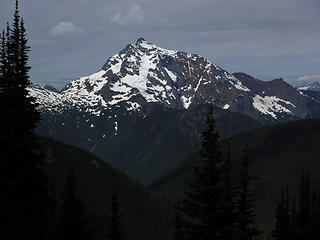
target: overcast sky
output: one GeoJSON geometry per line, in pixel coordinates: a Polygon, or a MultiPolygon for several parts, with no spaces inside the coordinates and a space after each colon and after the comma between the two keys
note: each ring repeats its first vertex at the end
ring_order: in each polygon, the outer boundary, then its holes
{"type": "MultiPolygon", "coordinates": [[[[164,48],[179,50],[199,54],[230,72],[241,71],[266,80],[281,77],[292,83],[314,80],[320,80],[320,0],[163,0],[159,1],[153,0],[20,0],[21,15],[24,17],[32,50],[30,54],[31,80],[42,85],[47,83],[62,88],[65,84],[78,77],[88,75],[99,70],[107,58],[123,49],[127,44],[136,42],[137,38],[141,37],[164,48]]],[[[4,29],[7,19],[11,22],[14,9],[14,0],[0,0],[0,29],[4,29]]]]}

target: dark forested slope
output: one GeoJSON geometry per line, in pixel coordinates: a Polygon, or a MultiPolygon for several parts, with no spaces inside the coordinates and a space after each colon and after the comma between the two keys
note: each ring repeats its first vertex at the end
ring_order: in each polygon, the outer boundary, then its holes
{"type": "MultiPolygon", "coordinates": [[[[290,192],[295,193],[297,189],[300,175],[304,169],[309,169],[310,176],[312,176],[315,183],[319,179],[320,163],[320,150],[319,146],[320,138],[320,120],[302,120],[270,126],[244,134],[233,137],[220,143],[220,148],[225,152],[227,148],[227,142],[231,143],[231,156],[234,175],[239,173],[240,160],[243,154],[245,140],[248,144],[249,161],[249,167],[250,175],[255,177],[254,188],[258,213],[258,223],[264,227],[270,228],[276,204],[279,199],[281,190],[288,186],[290,192]]],[[[161,193],[171,196],[183,195],[183,193],[188,187],[192,174],[192,166],[199,160],[199,153],[196,153],[158,180],[151,184],[151,188],[161,193]]]]}
{"type": "Polygon", "coordinates": [[[41,138],[41,144],[45,153],[49,174],[51,179],[50,188],[54,193],[55,202],[59,203],[65,183],[65,179],[72,169],[73,169],[77,182],[76,188],[85,206],[89,221],[89,226],[93,231],[95,239],[105,239],[110,231],[111,209],[111,202],[113,189],[117,191],[120,212],[121,216],[121,230],[124,239],[170,239],[171,228],[171,203],[166,199],[158,196],[145,189],[136,182],[114,168],[109,164],[99,159],[86,151],[45,138],[41,138]]]}

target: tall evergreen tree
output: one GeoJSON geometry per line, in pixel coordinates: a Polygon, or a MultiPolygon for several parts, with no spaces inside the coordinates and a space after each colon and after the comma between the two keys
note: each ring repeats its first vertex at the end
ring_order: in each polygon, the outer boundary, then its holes
{"type": "Polygon", "coordinates": [[[59,218],[57,239],[62,240],[68,240],[72,239],[81,240],[91,240],[91,234],[88,228],[88,223],[87,219],[85,215],[85,210],[81,200],[77,193],[76,186],[77,188],[77,182],[74,174],[73,168],[67,177],[64,192],[60,209],[60,213],[59,218]]]}
{"type": "Polygon", "coordinates": [[[120,240],[122,239],[120,225],[121,227],[121,216],[119,210],[118,196],[116,191],[114,188],[112,196],[112,210],[111,227],[110,240],[120,240]]]}
{"type": "Polygon", "coordinates": [[[226,157],[224,160],[223,168],[224,170],[223,183],[225,187],[224,192],[224,210],[223,208],[225,218],[224,239],[237,239],[236,233],[235,230],[235,222],[238,216],[237,217],[235,202],[234,202],[237,194],[237,190],[233,183],[234,182],[231,173],[232,166],[231,161],[231,155],[230,146],[231,146],[230,142],[228,142],[227,147],[227,152],[226,157]]]}
{"type": "Polygon", "coordinates": [[[310,180],[308,171],[304,171],[302,174],[300,181],[299,202],[298,222],[299,226],[300,234],[301,239],[309,239],[308,234],[309,236],[309,231],[311,212],[311,191],[310,180]]]}
{"type": "Polygon", "coordinates": [[[290,228],[291,240],[298,240],[298,222],[297,213],[296,204],[296,200],[295,195],[292,200],[292,206],[290,212],[290,228]]]}
{"type": "Polygon", "coordinates": [[[0,141],[0,155],[2,170],[0,182],[0,186],[3,192],[0,202],[0,216],[3,229],[0,233],[0,239],[22,239],[26,240],[30,239],[35,240],[45,238],[47,205],[48,201],[46,184],[47,178],[43,171],[44,159],[37,144],[37,139],[33,132],[34,128],[39,120],[40,116],[32,99],[28,97],[28,93],[26,87],[30,84],[28,73],[30,69],[27,65],[28,59],[28,49],[27,40],[21,19],[19,14],[18,1],[16,1],[16,7],[14,15],[13,28],[11,29],[8,23],[5,37],[2,33],[0,56],[0,67],[1,71],[0,84],[0,130],[1,134],[0,141]],[[22,75],[22,69],[24,69],[24,74],[22,75]]]}
{"type": "MultiPolygon", "coordinates": [[[[0,50],[0,94],[1,92],[0,98],[4,100],[5,100],[5,98],[9,92],[9,84],[11,83],[10,79],[11,79],[13,74],[12,65],[9,58],[10,50],[9,46],[10,40],[10,34],[11,30],[8,21],[6,31],[3,30],[2,32],[0,50]]],[[[5,110],[4,105],[5,107],[5,102],[1,100],[0,105],[2,110],[5,110]]]]}
{"type": "Polygon", "coordinates": [[[283,190],[281,194],[281,199],[277,207],[275,217],[276,223],[274,231],[272,233],[273,238],[276,240],[291,240],[292,238],[290,220],[289,208],[288,203],[289,205],[288,198],[288,193],[285,197],[284,192],[283,190]]]}
{"type": "Polygon", "coordinates": [[[237,202],[237,216],[236,225],[237,239],[242,240],[252,240],[257,239],[260,233],[256,226],[255,219],[256,214],[255,213],[255,209],[253,205],[254,200],[250,193],[250,184],[252,179],[248,173],[248,166],[249,160],[248,156],[247,143],[245,143],[244,155],[242,159],[242,170],[241,170],[238,182],[239,182],[239,198],[237,202]]]}
{"type": "Polygon", "coordinates": [[[0,89],[1,93],[4,87],[4,86],[1,85],[4,83],[4,77],[6,76],[7,62],[7,57],[6,42],[6,38],[5,31],[3,30],[0,36],[1,36],[0,49],[0,89]]]}
{"type": "Polygon", "coordinates": [[[228,239],[230,235],[229,231],[233,228],[233,224],[230,223],[229,212],[225,210],[232,205],[226,201],[226,191],[230,190],[226,185],[226,181],[225,177],[227,172],[225,160],[217,147],[217,142],[219,136],[215,129],[215,121],[213,117],[213,109],[211,106],[207,119],[207,128],[202,134],[203,139],[201,153],[202,158],[199,164],[194,169],[194,177],[191,186],[191,191],[185,193],[187,197],[184,201],[182,211],[185,223],[184,226],[186,239],[203,239],[201,240],[214,239],[219,240],[228,239]]]}
{"type": "Polygon", "coordinates": [[[180,199],[178,199],[176,200],[175,209],[175,220],[174,224],[175,228],[174,233],[174,240],[183,240],[183,218],[181,210],[182,207],[180,199]]]}

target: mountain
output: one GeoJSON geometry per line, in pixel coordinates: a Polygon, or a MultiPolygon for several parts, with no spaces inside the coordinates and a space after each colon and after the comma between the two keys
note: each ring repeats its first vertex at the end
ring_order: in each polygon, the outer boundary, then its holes
{"type": "Polygon", "coordinates": [[[287,104],[285,112],[291,112],[291,118],[286,115],[286,121],[289,120],[309,118],[319,118],[320,115],[319,102],[314,98],[293,87],[282,79],[275,79],[271,81],[263,81],[255,78],[247,74],[243,73],[233,73],[234,76],[241,81],[241,83],[252,91],[255,95],[253,104],[262,109],[260,110],[273,115],[271,108],[279,109],[279,106],[275,105],[274,101],[287,104]]]}
{"type": "MultiPolygon", "coordinates": [[[[251,132],[235,136],[220,143],[220,148],[222,152],[226,153],[228,142],[230,142],[231,147],[231,157],[233,168],[233,175],[238,176],[245,142],[248,144],[249,164],[249,173],[256,179],[253,188],[254,196],[256,197],[257,215],[257,220],[262,230],[271,230],[274,225],[273,219],[275,207],[280,197],[281,190],[288,187],[290,193],[296,193],[299,185],[298,182],[303,170],[308,169],[313,182],[319,182],[320,160],[319,162],[320,151],[318,144],[320,140],[320,120],[300,120],[265,127],[251,132]]],[[[200,158],[199,152],[197,152],[169,171],[156,181],[151,184],[150,188],[160,193],[171,197],[176,196],[183,196],[184,191],[187,190],[192,177],[192,168],[200,158]]]]}
{"type": "Polygon", "coordinates": [[[121,216],[121,225],[120,229],[123,239],[134,240],[140,239],[143,240],[163,240],[172,239],[173,209],[173,201],[159,196],[148,190],[113,167],[89,153],[80,149],[45,138],[41,138],[41,144],[46,161],[46,165],[50,180],[49,189],[56,204],[60,204],[63,194],[66,178],[72,170],[77,180],[76,190],[84,205],[86,214],[88,217],[88,224],[93,234],[93,239],[101,240],[105,239],[110,233],[110,224],[112,215],[111,210],[112,194],[114,189],[118,194],[119,209],[121,216]]]}
{"type": "Polygon", "coordinates": [[[218,129],[222,139],[258,128],[263,125],[303,118],[311,118],[320,116],[320,103],[313,98],[294,88],[280,79],[266,83],[243,73],[231,74],[207,60],[199,55],[164,49],[141,38],[134,44],[129,44],[117,54],[109,58],[99,71],[88,76],[79,78],[71,82],[58,93],[39,87],[30,87],[30,94],[37,98],[43,118],[37,133],[80,147],[93,153],[144,183],[148,183],[184,159],[199,148],[200,134],[203,129],[209,104],[213,104],[218,129]]]}
{"type": "Polygon", "coordinates": [[[320,83],[316,81],[309,84],[299,86],[298,88],[302,93],[320,102],[320,83]]]}
{"type": "MultiPolygon", "coordinates": [[[[294,118],[303,118],[312,114],[311,110],[306,107],[302,110],[292,102],[293,99],[278,92],[270,92],[265,91],[259,92],[245,86],[244,82],[248,77],[233,75],[200,56],[179,51],[163,49],[140,38],[135,45],[130,44],[117,54],[109,58],[100,71],[85,77],[78,78],[70,83],[58,94],[40,89],[31,89],[31,94],[37,97],[41,104],[40,109],[46,110],[48,109],[60,112],[72,108],[99,116],[106,110],[120,107],[126,109],[127,112],[140,112],[147,104],[156,103],[172,109],[188,109],[203,103],[212,103],[217,106],[235,112],[239,112],[255,118],[261,122],[270,121],[281,121],[294,118]]],[[[288,84],[286,88],[298,94],[300,93],[288,84]]],[[[284,85],[283,80],[275,80],[274,83],[283,82],[278,84],[280,86],[284,85]]],[[[257,85],[264,85],[260,81],[256,80],[257,85]]]]}
{"type": "Polygon", "coordinates": [[[298,89],[301,90],[306,91],[304,90],[315,91],[320,91],[320,83],[318,81],[314,81],[314,82],[307,84],[299,86],[298,89]]]}

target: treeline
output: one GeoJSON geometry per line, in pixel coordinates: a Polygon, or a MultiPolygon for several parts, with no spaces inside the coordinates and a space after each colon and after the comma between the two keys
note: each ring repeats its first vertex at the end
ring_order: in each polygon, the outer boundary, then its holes
{"type": "Polygon", "coordinates": [[[316,187],[311,184],[309,175],[308,171],[304,171],[300,179],[300,183],[298,196],[290,196],[288,190],[282,191],[281,198],[276,210],[275,219],[276,225],[274,230],[272,234],[273,238],[277,240],[309,240],[320,239],[320,191],[317,191],[316,187]]]}

